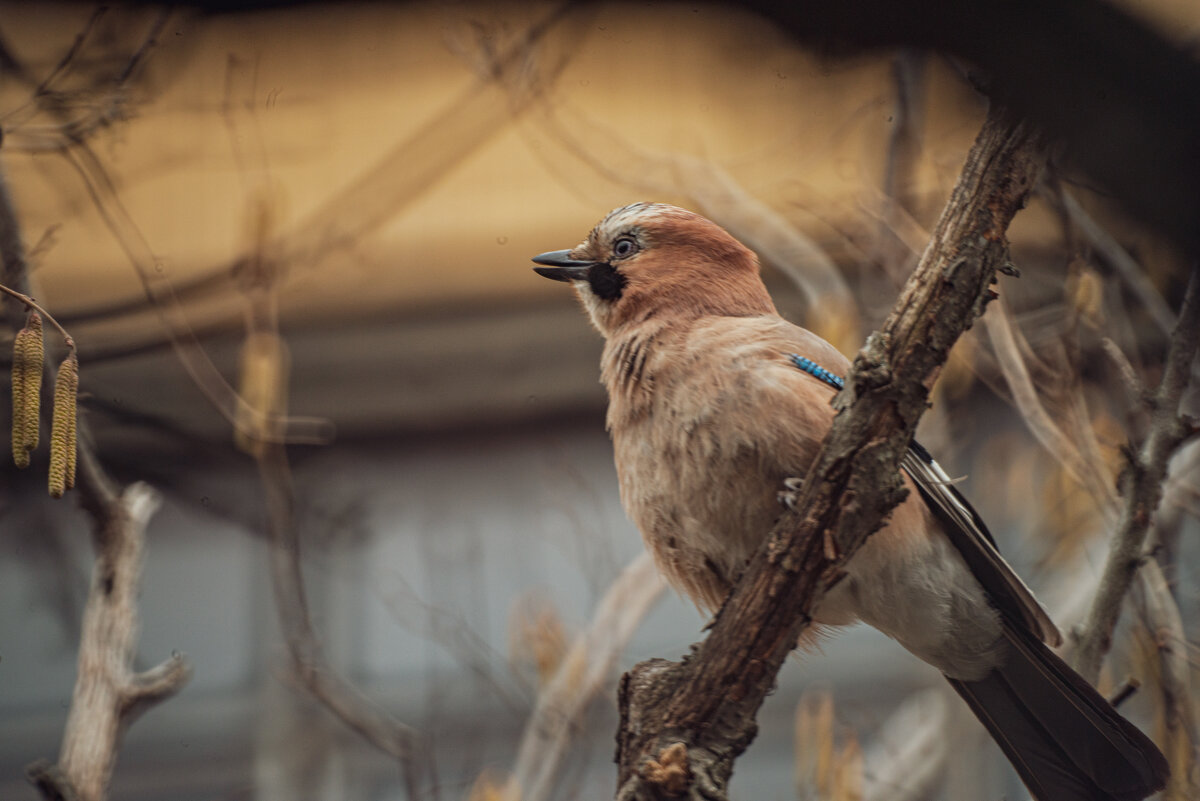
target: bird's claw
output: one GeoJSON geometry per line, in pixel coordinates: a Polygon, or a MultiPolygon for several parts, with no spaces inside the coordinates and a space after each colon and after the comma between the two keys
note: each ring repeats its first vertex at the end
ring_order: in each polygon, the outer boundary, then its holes
{"type": "Polygon", "coordinates": [[[777,493],[777,499],[780,504],[791,511],[799,511],[797,507],[801,491],[803,487],[803,478],[799,477],[788,477],[783,480],[784,489],[777,493]]]}

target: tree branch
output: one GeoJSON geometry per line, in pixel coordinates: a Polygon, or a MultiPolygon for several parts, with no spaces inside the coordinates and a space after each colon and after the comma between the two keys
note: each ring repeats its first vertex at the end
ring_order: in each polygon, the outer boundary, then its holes
{"type": "Polygon", "coordinates": [[[1189,656],[1189,645],[1178,608],[1162,571],[1155,560],[1149,560],[1138,572],[1130,594],[1145,626],[1143,636],[1138,637],[1150,669],[1151,687],[1162,720],[1161,735],[1162,749],[1171,764],[1171,774],[1162,797],[1166,799],[1186,799],[1200,797],[1200,776],[1196,769],[1200,739],[1200,722],[1191,684],[1192,665],[1189,656]]]}
{"type": "Polygon", "coordinates": [[[1145,541],[1156,509],[1161,499],[1169,459],[1189,432],[1179,413],[1180,399],[1189,379],[1191,366],[1200,344],[1200,272],[1193,269],[1178,320],[1171,334],[1163,376],[1153,398],[1150,430],[1140,449],[1127,451],[1128,463],[1118,482],[1125,501],[1097,594],[1082,630],[1077,635],[1076,667],[1084,678],[1094,683],[1099,674],[1101,662],[1111,646],[1112,636],[1125,597],[1144,556],[1145,541]]]}
{"type": "Polygon", "coordinates": [[[535,708],[525,724],[510,783],[503,798],[522,801],[543,801],[552,795],[571,737],[589,703],[612,674],[613,666],[639,625],[661,595],[665,585],[649,555],[643,552],[626,567],[610,586],[599,603],[587,629],[580,633],[538,696],[535,708]]]}
{"type": "MultiPolygon", "coordinates": [[[[26,775],[45,799],[100,801],[105,797],[124,731],[142,712],[179,691],[191,677],[191,667],[181,655],[174,655],[157,667],[138,675],[131,671],[139,626],[137,602],[144,551],[145,526],[159,504],[159,495],[147,485],[137,482],[121,492],[103,470],[92,449],[85,419],[79,418],[78,465],[81,503],[92,518],[96,560],[83,618],[76,682],[57,765],[41,759],[26,768],[26,775]]],[[[3,264],[2,283],[16,290],[7,293],[25,304],[30,293],[28,266],[20,229],[5,177],[0,171],[0,258],[3,264]]],[[[10,323],[20,318],[20,307],[12,303],[5,313],[10,323]]],[[[63,331],[69,347],[75,348],[69,336],[63,331]]]]}
{"type": "Polygon", "coordinates": [[[1052,140],[1063,143],[1064,157],[1118,197],[1125,211],[1172,239],[1186,253],[1200,248],[1200,227],[1194,223],[1200,210],[1200,149],[1194,146],[1200,135],[1200,63],[1184,47],[1163,37],[1144,21],[1117,4],[1092,0],[1057,0],[1053,3],[978,0],[970,3],[931,3],[912,0],[848,0],[844,2],[781,2],[777,0],[730,0],[730,4],[759,12],[802,42],[817,43],[824,49],[908,46],[925,47],[967,59],[987,76],[989,95],[1038,125],[1052,140]]]}
{"type": "Polygon", "coordinates": [[[83,621],[77,678],[59,760],[62,773],[82,801],[99,801],[105,798],[123,731],[137,714],[181,689],[190,676],[190,670],[180,657],[172,657],[153,671],[160,679],[150,685],[137,681],[131,669],[139,623],[136,604],[143,558],[145,526],[160,503],[158,493],[143,483],[131,484],[96,522],[98,553],[83,621]]]}
{"type": "Polygon", "coordinates": [[[847,561],[904,495],[898,467],[941,367],[958,336],[981,314],[997,269],[1008,261],[1005,230],[1034,184],[1041,165],[1041,144],[1029,127],[994,109],[969,153],[963,171],[922,258],[881,330],[872,336],[857,357],[837,406],[841,410],[806,480],[798,506],[805,514],[785,513],[714,621],[711,633],[679,664],[656,660],[635,667],[622,683],[618,799],[659,799],[675,795],[696,799],[724,799],[734,762],[756,734],[755,715],[785,659],[809,624],[811,611],[847,561]]]}
{"type": "Polygon", "coordinates": [[[414,756],[421,748],[419,733],[396,719],[383,708],[368,699],[330,665],[312,622],[308,607],[294,513],[294,496],[285,448],[277,443],[263,442],[263,450],[257,457],[267,507],[270,538],[271,579],[280,620],[295,676],[306,691],[319,701],[345,725],[378,749],[399,762],[407,774],[406,779],[411,782],[411,775],[417,767],[414,756]]]}
{"type": "Polygon", "coordinates": [[[1016,330],[1002,299],[998,308],[984,319],[984,326],[996,355],[997,364],[1011,392],[1013,401],[1027,427],[1042,446],[1055,457],[1072,478],[1090,495],[1106,519],[1111,519],[1116,499],[1109,478],[1104,472],[1099,445],[1086,414],[1068,415],[1062,428],[1047,410],[1022,355],[1022,347],[1029,348],[1022,338],[1019,345],[1020,330],[1016,330]]]}

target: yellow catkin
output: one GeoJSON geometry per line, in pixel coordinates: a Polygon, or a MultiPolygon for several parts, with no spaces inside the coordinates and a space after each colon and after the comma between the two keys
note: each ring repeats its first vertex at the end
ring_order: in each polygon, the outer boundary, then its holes
{"type": "Polygon", "coordinates": [[[21,338],[22,331],[17,336],[14,342],[11,383],[12,387],[12,423],[11,446],[14,462],[18,468],[28,467],[30,460],[29,453],[25,447],[25,434],[27,423],[24,413],[24,394],[25,374],[23,368],[21,353],[21,338]]]}
{"type": "Polygon", "coordinates": [[[76,432],[77,414],[77,407],[74,413],[70,415],[69,421],[68,444],[66,455],[67,461],[65,475],[65,490],[73,489],[75,485],[77,454],[77,437],[76,432]]]}
{"type": "Polygon", "coordinates": [[[40,392],[44,353],[43,332],[41,316],[36,312],[31,312],[26,326],[15,336],[12,375],[13,410],[12,450],[15,464],[22,469],[30,464],[30,453],[38,446],[40,392]]]}
{"type": "Polygon", "coordinates": [[[240,450],[252,455],[261,455],[265,443],[277,437],[279,432],[275,430],[279,418],[286,414],[289,359],[286,343],[276,334],[268,332],[256,332],[247,336],[242,348],[239,393],[243,402],[238,405],[235,423],[235,443],[240,450]]]}
{"type": "Polygon", "coordinates": [[[77,408],[78,373],[78,361],[73,351],[63,362],[58,371],[55,387],[50,446],[49,492],[52,498],[61,498],[67,487],[68,466],[75,461],[75,420],[77,408]]]}

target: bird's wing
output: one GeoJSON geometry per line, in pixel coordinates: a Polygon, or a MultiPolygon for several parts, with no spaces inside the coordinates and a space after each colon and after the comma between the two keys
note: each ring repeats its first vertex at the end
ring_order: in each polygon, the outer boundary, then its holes
{"type": "MultiPolygon", "coordinates": [[[[941,520],[943,530],[997,608],[1009,619],[1024,625],[1030,632],[1053,648],[1062,644],[1062,634],[1030,590],[1001,555],[992,536],[977,512],[952,484],[950,479],[924,447],[913,441],[902,462],[902,468],[910,476],[928,507],[941,520]]],[[[815,381],[826,384],[833,390],[840,389],[840,378],[850,366],[848,360],[820,337],[802,328],[786,324],[789,342],[796,352],[787,354],[792,365],[815,381]]]]}
{"type": "Polygon", "coordinates": [[[1062,644],[1062,634],[1026,585],[1001,555],[994,540],[977,512],[950,482],[950,478],[924,447],[915,441],[910,445],[901,465],[914,482],[927,505],[943,523],[943,530],[998,609],[1005,615],[1022,623],[1030,632],[1053,648],[1062,644]]]}

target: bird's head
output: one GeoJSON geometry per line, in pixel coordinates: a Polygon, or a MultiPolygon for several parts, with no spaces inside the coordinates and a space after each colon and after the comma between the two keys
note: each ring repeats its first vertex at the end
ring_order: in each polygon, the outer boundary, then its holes
{"type": "Polygon", "coordinates": [[[774,313],[774,307],[760,279],[757,256],[720,227],[695,213],[665,204],[638,203],[613,210],[593,228],[584,241],[572,249],[544,253],[533,258],[538,275],[573,284],[597,329],[607,337],[622,326],[659,317],[747,316],[774,313]]]}

